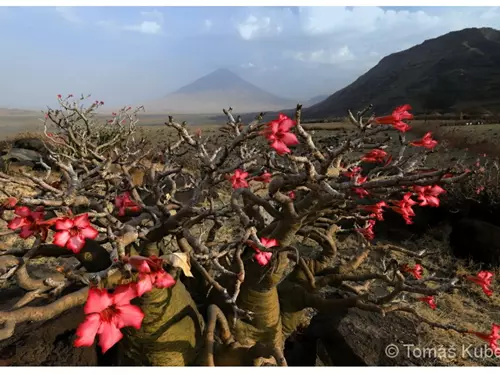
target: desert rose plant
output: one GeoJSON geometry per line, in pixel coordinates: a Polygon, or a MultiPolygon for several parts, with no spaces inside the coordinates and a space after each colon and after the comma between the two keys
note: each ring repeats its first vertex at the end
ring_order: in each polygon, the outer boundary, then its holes
{"type": "Polygon", "coordinates": [[[29,247],[0,251],[0,278],[4,284],[15,284],[26,293],[10,310],[0,311],[0,340],[12,336],[20,322],[49,320],[74,307],[83,308],[84,318],[76,331],[75,347],[99,345],[103,352],[117,348],[117,364],[166,366],[207,365],[287,365],[283,354],[284,342],[302,323],[307,307],[326,312],[353,307],[381,314],[409,314],[434,327],[478,336],[497,351],[498,325],[493,324],[491,333],[472,332],[458,326],[442,325],[419,316],[414,305],[424,303],[431,309],[439,309],[439,296],[459,288],[480,288],[490,296],[493,273],[486,271],[464,277],[441,278],[428,273],[418,260],[426,254],[376,242],[376,227],[387,211],[395,211],[411,226],[416,206],[438,207],[447,187],[473,173],[460,163],[438,170],[425,167],[425,154],[440,146],[429,132],[420,140],[406,141],[412,117],[410,105],[398,106],[390,116],[366,117],[368,109],[348,116],[358,131],[337,139],[336,145],[321,147],[301,124],[301,106],[297,106],[294,120],[282,114],[270,122],[262,122],[262,114],[247,125],[225,110],[229,122],[220,129],[219,141],[171,118],[165,123],[178,137],[160,149],[137,137],[138,109],[124,108],[101,123],[95,111],[105,103],[95,101],[86,109],[81,103],[87,98],[59,97],[60,108],[45,112],[46,172],[23,172],[21,176],[5,173],[0,174],[0,187],[5,197],[1,212],[9,227],[2,235],[17,234],[29,247]],[[27,268],[36,258],[54,259],[52,274],[37,279],[27,268]],[[351,231],[359,240],[359,246],[339,255],[336,235],[351,231]],[[391,154],[379,136],[390,130],[399,136],[400,150],[391,154]],[[336,299],[327,299],[318,292],[327,286],[341,292],[336,299]],[[185,167],[181,161],[187,154],[197,167],[185,167]],[[406,258],[405,264],[394,259],[395,252],[406,258]],[[305,252],[304,244],[314,244],[315,251],[305,252]],[[31,193],[15,194],[19,186],[31,193]],[[369,261],[375,268],[364,267],[369,261]]]}

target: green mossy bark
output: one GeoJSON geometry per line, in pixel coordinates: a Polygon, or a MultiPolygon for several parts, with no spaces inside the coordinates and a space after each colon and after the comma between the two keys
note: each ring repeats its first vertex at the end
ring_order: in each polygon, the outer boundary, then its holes
{"type": "Polygon", "coordinates": [[[131,366],[187,366],[196,364],[197,358],[203,346],[203,336],[204,322],[193,300],[183,284],[178,280],[174,287],[167,289],[154,289],[139,299],[137,305],[141,307],[145,315],[142,326],[140,330],[130,329],[124,330],[124,338],[120,343],[120,365],[131,366]]]}

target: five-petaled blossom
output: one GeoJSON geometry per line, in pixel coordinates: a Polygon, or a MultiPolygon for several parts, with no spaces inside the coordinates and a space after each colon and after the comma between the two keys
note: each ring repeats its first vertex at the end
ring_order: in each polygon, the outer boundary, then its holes
{"type": "MultiPolygon", "coordinates": [[[[14,230],[21,229],[19,235],[22,239],[26,239],[33,235],[40,234],[42,240],[45,241],[48,233],[47,225],[44,225],[43,219],[45,214],[44,207],[38,207],[33,211],[29,208],[25,206],[16,206],[14,213],[18,216],[10,221],[9,220],[8,227],[9,229],[14,230]]],[[[9,202],[13,204],[13,201],[9,202]]]]}
{"type": "Polygon", "coordinates": [[[438,196],[442,194],[447,192],[438,185],[430,186],[414,186],[413,190],[417,194],[417,198],[420,202],[419,205],[421,206],[438,207],[440,203],[438,196]]]}
{"type": "Polygon", "coordinates": [[[383,208],[387,206],[387,202],[383,201],[378,202],[378,203],[371,205],[360,206],[360,209],[370,212],[371,214],[370,216],[374,217],[378,220],[380,221],[384,221],[383,214],[383,208]]]}
{"type": "Polygon", "coordinates": [[[466,276],[467,280],[468,280],[479,285],[487,296],[491,296],[494,292],[490,289],[493,278],[493,273],[489,271],[481,271],[476,275],[478,276],[466,276]]]}
{"type": "Polygon", "coordinates": [[[266,171],[264,171],[261,175],[254,177],[253,180],[256,181],[265,183],[269,183],[271,182],[272,174],[266,171]]]}
{"type": "Polygon", "coordinates": [[[435,310],[437,306],[434,296],[427,296],[419,298],[419,300],[427,304],[431,309],[435,310]]]}
{"type": "Polygon", "coordinates": [[[249,185],[246,179],[249,175],[248,172],[243,171],[239,169],[238,169],[236,170],[235,170],[234,174],[230,176],[230,180],[233,188],[235,189],[242,188],[247,188],[249,185]]]}
{"type": "Polygon", "coordinates": [[[395,206],[391,206],[391,209],[401,215],[407,224],[413,224],[412,217],[416,215],[412,207],[418,203],[411,198],[413,193],[409,192],[404,195],[402,200],[393,202],[395,206]]]}
{"type": "Polygon", "coordinates": [[[414,267],[410,267],[408,264],[404,264],[401,266],[401,270],[404,272],[412,274],[416,279],[421,279],[423,274],[423,268],[420,264],[416,264],[414,267]]]}
{"type": "Polygon", "coordinates": [[[279,114],[278,120],[274,120],[267,124],[266,129],[261,133],[266,137],[269,142],[270,146],[276,151],[278,155],[283,155],[292,152],[287,146],[292,146],[300,143],[299,142],[295,134],[291,133],[290,130],[296,125],[296,121],[293,120],[283,114],[279,114]]]}
{"type": "Polygon", "coordinates": [[[84,246],[86,239],[95,239],[98,235],[98,231],[93,227],[92,227],[88,217],[88,213],[86,213],[72,218],[66,218],[60,219],[54,224],[57,231],[54,236],[53,243],[58,246],[67,248],[77,255],[84,246]]]}
{"type": "Polygon", "coordinates": [[[111,295],[107,290],[94,288],[89,289],[88,297],[84,309],[86,315],[85,319],[78,327],[76,333],[78,337],[74,343],[75,347],[93,346],[96,335],[99,335],[99,344],[104,354],[107,351],[119,341],[123,336],[120,329],[126,327],[132,327],[140,330],[144,316],[144,314],[139,307],[132,305],[130,301],[138,296],[134,284],[119,285],[111,295]]]}
{"type": "MultiPolygon", "coordinates": [[[[250,246],[253,248],[256,253],[254,254],[254,258],[257,262],[259,265],[264,266],[268,264],[272,257],[272,252],[261,251],[257,246],[256,244],[251,241],[249,241],[250,246]]],[[[260,240],[261,243],[264,247],[269,248],[279,246],[279,242],[275,239],[271,239],[262,237],[260,240]]]]}
{"type": "Polygon", "coordinates": [[[374,121],[378,124],[392,125],[396,129],[402,132],[406,132],[412,128],[404,122],[404,120],[409,120],[413,119],[413,115],[411,113],[407,112],[413,108],[409,104],[405,104],[405,105],[398,107],[393,111],[391,115],[379,117],[375,117],[374,121]]]}
{"type": "Polygon", "coordinates": [[[375,234],[373,230],[374,225],[375,227],[376,221],[374,220],[368,220],[364,228],[360,228],[356,229],[359,233],[363,235],[367,240],[373,240],[375,236],[375,234]]]}
{"type": "Polygon", "coordinates": [[[176,282],[172,276],[163,269],[163,260],[155,256],[151,256],[148,258],[140,256],[132,256],[127,261],[139,272],[138,281],[136,285],[137,290],[137,294],[139,297],[153,289],[153,286],[160,289],[172,287],[176,282]]]}
{"type": "Polygon", "coordinates": [[[132,200],[129,192],[124,192],[116,197],[115,200],[115,205],[118,210],[119,210],[118,215],[123,217],[128,209],[131,212],[138,212],[142,209],[141,208],[136,202],[132,200]]]}
{"type": "Polygon", "coordinates": [[[386,156],[388,155],[387,152],[381,149],[374,149],[364,155],[361,159],[362,161],[372,163],[378,163],[383,162],[386,156]]]}
{"type": "Polygon", "coordinates": [[[470,331],[469,333],[474,335],[478,337],[487,342],[494,353],[496,356],[500,355],[500,349],[498,346],[498,341],[500,338],[500,325],[496,324],[492,324],[491,331],[492,332],[486,333],[470,331]]]}
{"type": "Polygon", "coordinates": [[[433,149],[438,143],[437,141],[432,138],[432,134],[431,132],[427,132],[421,139],[410,142],[410,146],[411,145],[418,147],[423,147],[429,149],[433,149]]]}

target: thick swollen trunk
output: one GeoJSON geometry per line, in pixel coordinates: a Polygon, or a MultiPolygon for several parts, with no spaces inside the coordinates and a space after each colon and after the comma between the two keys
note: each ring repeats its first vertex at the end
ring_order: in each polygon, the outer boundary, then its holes
{"type": "Polygon", "coordinates": [[[195,364],[203,346],[203,329],[204,323],[193,300],[183,284],[178,280],[174,287],[167,289],[154,289],[140,298],[138,304],[146,315],[140,330],[130,329],[125,331],[125,336],[120,343],[120,365],[157,366],[186,366],[195,364]]]}

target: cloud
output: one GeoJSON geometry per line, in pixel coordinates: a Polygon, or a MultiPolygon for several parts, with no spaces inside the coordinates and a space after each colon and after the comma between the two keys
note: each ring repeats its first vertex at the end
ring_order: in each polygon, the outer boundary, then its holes
{"type": "Polygon", "coordinates": [[[247,17],[242,21],[236,23],[236,28],[241,38],[245,40],[250,40],[263,35],[277,35],[281,33],[283,29],[281,25],[273,22],[272,21],[271,17],[258,17],[252,14],[247,17]]]}
{"type": "Polygon", "coordinates": [[[70,7],[58,6],[59,7],[55,7],[55,10],[59,16],[69,23],[73,23],[75,24],[82,23],[83,21],[79,15],[78,15],[76,10],[74,7],[70,7]]]}
{"type": "Polygon", "coordinates": [[[304,62],[316,63],[329,64],[336,64],[345,62],[355,60],[355,56],[352,52],[347,45],[346,45],[334,51],[329,51],[324,49],[316,50],[308,52],[285,52],[285,56],[291,56],[293,59],[304,62]]]}
{"type": "Polygon", "coordinates": [[[248,62],[248,63],[241,64],[240,67],[244,69],[250,69],[255,67],[255,66],[252,62],[248,62]]]}
{"type": "Polygon", "coordinates": [[[113,32],[128,31],[138,32],[143,34],[158,35],[163,33],[164,14],[156,10],[151,11],[141,11],[140,15],[144,20],[135,24],[127,24],[119,23],[115,21],[101,21],[97,23],[101,26],[104,27],[113,32]]]}
{"type": "Polygon", "coordinates": [[[212,20],[208,19],[205,19],[204,22],[204,29],[207,31],[211,30],[213,26],[213,24],[212,20]]]}
{"type": "Polygon", "coordinates": [[[146,34],[157,34],[161,33],[162,30],[162,26],[158,23],[154,21],[143,21],[143,22],[137,25],[124,26],[123,28],[126,30],[135,31],[146,34]]]}

